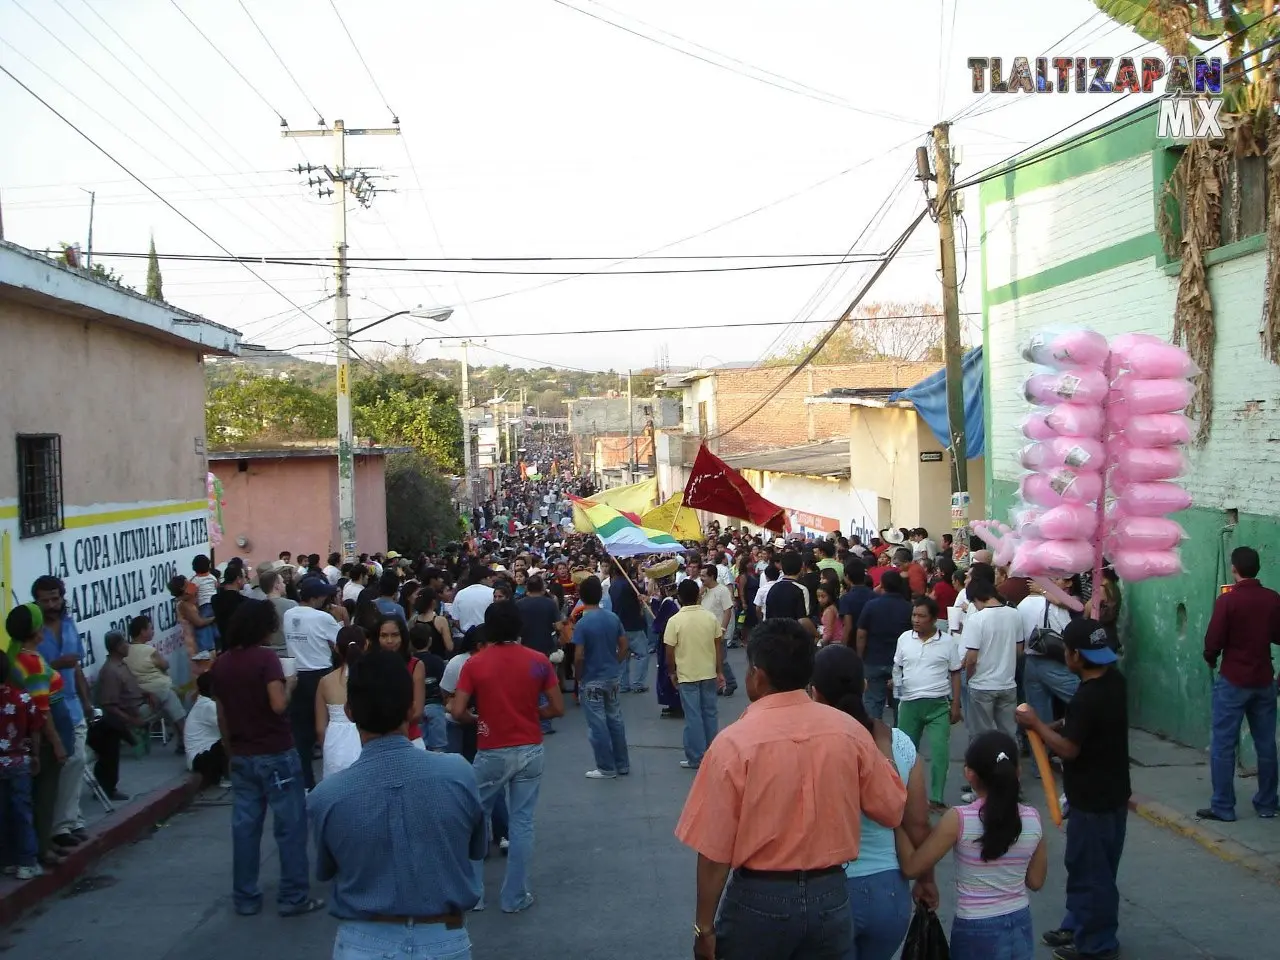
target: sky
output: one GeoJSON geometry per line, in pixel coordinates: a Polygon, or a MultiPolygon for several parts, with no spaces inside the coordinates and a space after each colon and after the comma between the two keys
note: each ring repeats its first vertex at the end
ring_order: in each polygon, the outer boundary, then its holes
{"type": "MultiPolygon", "coordinates": [[[[0,64],[49,105],[0,72],[0,193],[5,239],[36,249],[87,241],[92,190],[94,258],[142,290],[147,263],[105,254],[145,252],[152,235],[161,253],[318,258],[334,253],[336,209],[296,167],[334,163],[333,139],[282,137],[341,118],[348,128],[400,126],[401,136],[346,137],[346,164],[368,168],[380,191],[367,209],[347,203],[350,256],[417,259],[372,264],[418,271],[353,269],[350,281],[353,328],[416,305],[453,307],[445,324],[400,316],[354,341],[362,356],[410,342],[419,357],[457,356],[456,338],[471,338],[471,364],[553,365],[599,371],[750,362],[817,336],[865,284],[876,264],[830,264],[849,250],[875,254],[887,248],[925,206],[912,155],[933,123],[950,118],[964,178],[1059,132],[1080,133],[1135,106],[1106,95],[973,95],[968,57],[1159,53],[1085,0],[900,0],[889,6],[858,0],[607,0],[0,0],[0,64]],[[532,271],[684,270],[793,263],[807,254],[820,266],[639,276],[481,275],[427,270],[532,271]],[[468,262],[459,258],[591,258],[468,262]]],[[[162,267],[167,301],[243,332],[245,341],[332,361],[332,267],[168,261],[162,267]]],[[[864,301],[940,302],[937,227],[926,217],[864,301]]],[[[958,241],[966,339],[981,340],[977,193],[970,190],[958,241]]]]}

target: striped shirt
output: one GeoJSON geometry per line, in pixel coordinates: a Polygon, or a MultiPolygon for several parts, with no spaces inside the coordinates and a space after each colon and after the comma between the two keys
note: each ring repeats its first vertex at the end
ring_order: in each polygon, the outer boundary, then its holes
{"type": "Polygon", "coordinates": [[[22,650],[14,658],[13,662],[16,675],[22,686],[43,713],[49,713],[51,703],[60,702],[63,698],[63,689],[64,683],[61,674],[51,668],[43,656],[34,651],[22,650]]]}
{"type": "Polygon", "coordinates": [[[979,815],[984,801],[979,799],[973,803],[956,808],[960,821],[960,838],[953,849],[957,895],[956,918],[979,919],[1005,916],[1030,906],[1025,876],[1030,860],[1043,834],[1039,813],[1030,806],[1019,804],[1022,826],[1021,834],[1011,848],[999,859],[988,862],[982,861],[980,839],[985,831],[979,815]]]}

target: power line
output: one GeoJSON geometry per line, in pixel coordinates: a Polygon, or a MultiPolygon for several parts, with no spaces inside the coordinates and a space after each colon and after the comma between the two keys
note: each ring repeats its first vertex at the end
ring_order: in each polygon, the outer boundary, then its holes
{"type": "Polygon", "coordinates": [[[321,112],[308,96],[297,79],[250,12],[243,0],[237,0],[244,13],[286,74],[294,84],[298,91],[311,108],[317,118],[317,126],[322,127],[327,125],[321,112]]]}
{"type": "MultiPolygon", "coordinates": [[[[217,247],[230,255],[230,250],[152,188],[114,156],[15,75],[1,63],[0,70],[92,146],[123,171],[150,192],[162,203],[176,214],[185,222],[217,247]]],[[[313,317],[284,293],[255,271],[246,263],[239,261],[244,268],[296,310],[305,316],[327,333],[329,328],[313,317]]]]}
{"type": "MultiPolygon", "coordinates": [[[[853,252],[851,248],[841,252],[791,253],[772,254],[756,253],[734,254],[675,254],[656,256],[646,255],[624,258],[600,255],[576,255],[448,256],[347,256],[347,262],[474,263],[550,263],[607,261],[619,262],[643,260],[655,261],[742,260],[775,260],[838,259],[850,256],[853,252]]],[[[305,254],[283,255],[272,254],[246,255],[242,258],[250,260],[279,258],[291,261],[304,261],[326,264],[338,258],[332,254],[305,254]]],[[[205,261],[208,255],[190,254],[159,254],[161,259],[205,261]]],[[[98,252],[94,255],[127,258],[140,258],[149,256],[149,252],[98,252]]],[[[879,257],[880,253],[869,255],[879,257]]]]}
{"type": "Polygon", "coordinates": [[[399,126],[399,118],[390,106],[373,73],[355,41],[336,4],[335,0],[329,0],[331,6],[356,55],[364,69],[374,89],[382,100],[395,125],[399,126]]]}
{"type": "MultiPolygon", "coordinates": [[[[693,47],[705,50],[725,60],[728,64],[719,62],[700,55],[694,52],[676,47],[660,39],[574,5],[566,0],[551,0],[560,6],[618,29],[632,35],[702,62],[776,88],[858,113],[913,125],[921,126],[919,121],[893,114],[862,108],[837,95],[822,91],[693,42],[628,15],[623,15],[693,47]],[[729,64],[738,64],[756,71],[759,75],[746,72],[729,64]],[[770,76],[778,78],[791,86],[771,80],[770,76]]],[[[615,13],[621,13],[604,5],[588,0],[594,4],[615,13]]]]}
{"type": "Polygon", "coordinates": [[[282,127],[287,127],[288,123],[285,118],[258,89],[213,42],[186,12],[178,5],[177,0],[170,0],[171,4],[192,27],[244,83],[278,118],[282,127]]]}

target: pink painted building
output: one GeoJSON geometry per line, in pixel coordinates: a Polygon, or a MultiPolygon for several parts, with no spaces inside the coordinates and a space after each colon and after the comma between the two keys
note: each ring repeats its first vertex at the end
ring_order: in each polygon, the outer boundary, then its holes
{"type": "MultiPolygon", "coordinates": [[[[277,448],[209,451],[209,468],[222,482],[224,540],[218,551],[219,560],[236,556],[248,559],[250,571],[258,563],[276,558],[280,552],[329,554],[343,550],[339,533],[337,448],[332,446],[291,446],[277,448]]],[[[358,551],[372,553],[387,550],[387,516],[385,477],[386,455],[397,450],[357,447],[355,459],[355,490],[358,551]]]]}

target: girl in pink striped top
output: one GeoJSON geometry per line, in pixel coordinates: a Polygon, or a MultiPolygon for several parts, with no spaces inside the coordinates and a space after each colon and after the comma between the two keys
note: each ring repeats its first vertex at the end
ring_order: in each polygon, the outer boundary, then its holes
{"type": "Polygon", "coordinates": [[[1033,956],[1033,933],[1028,893],[1042,888],[1047,872],[1047,848],[1038,811],[1019,802],[1019,755],[1013,738],[996,730],[974,737],[965,754],[965,777],[978,796],[975,802],[948,810],[925,842],[916,850],[898,830],[899,852],[905,876],[914,879],[933,867],[950,849],[954,854],[957,906],[951,934],[951,960],[1030,960],[1033,956]]]}

